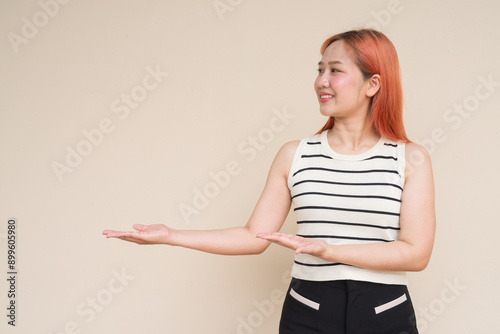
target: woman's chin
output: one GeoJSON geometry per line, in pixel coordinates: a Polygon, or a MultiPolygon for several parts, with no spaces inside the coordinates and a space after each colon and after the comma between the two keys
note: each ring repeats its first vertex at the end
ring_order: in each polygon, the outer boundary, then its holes
{"type": "Polygon", "coordinates": [[[334,116],[334,112],[331,109],[321,108],[321,106],[319,112],[320,110],[321,115],[328,117],[332,117],[334,116]]]}

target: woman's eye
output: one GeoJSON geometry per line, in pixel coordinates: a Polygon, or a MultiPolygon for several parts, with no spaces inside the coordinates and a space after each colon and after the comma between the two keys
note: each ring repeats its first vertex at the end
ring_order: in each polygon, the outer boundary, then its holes
{"type": "MultiPolygon", "coordinates": [[[[318,74],[322,74],[326,71],[323,69],[318,69],[317,72],[318,70],[318,74]]],[[[335,73],[340,72],[339,70],[335,69],[331,69],[331,73],[335,73]]]]}

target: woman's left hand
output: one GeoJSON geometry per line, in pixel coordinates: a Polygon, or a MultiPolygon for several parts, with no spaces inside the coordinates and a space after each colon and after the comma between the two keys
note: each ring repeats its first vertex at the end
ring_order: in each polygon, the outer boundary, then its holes
{"type": "Polygon", "coordinates": [[[307,238],[301,237],[299,236],[281,233],[259,233],[256,237],[270,241],[281,246],[289,248],[295,251],[296,255],[301,253],[313,255],[320,258],[324,256],[328,250],[328,244],[324,240],[307,238]]]}

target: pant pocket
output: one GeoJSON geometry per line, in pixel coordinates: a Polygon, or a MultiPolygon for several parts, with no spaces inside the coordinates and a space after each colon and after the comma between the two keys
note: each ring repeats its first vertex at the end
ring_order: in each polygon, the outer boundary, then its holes
{"type": "Polygon", "coordinates": [[[349,317],[348,323],[349,333],[380,334],[418,333],[416,326],[415,316],[410,296],[406,286],[377,284],[373,283],[362,289],[355,291],[351,297],[352,304],[350,304],[349,317]]]}
{"type": "Polygon", "coordinates": [[[297,293],[294,289],[290,289],[290,295],[295,299],[305,305],[317,311],[319,310],[320,306],[320,304],[297,293]]]}
{"type": "Polygon", "coordinates": [[[309,287],[306,287],[307,284],[295,284],[298,282],[294,282],[289,289],[285,299],[281,316],[279,334],[298,334],[313,333],[317,331],[319,312],[320,304],[314,291],[309,291],[309,287]]]}
{"type": "Polygon", "coordinates": [[[406,293],[404,293],[404,294],[397,298],[393,300],[378,306],[374,308],[375,312],[375,314],[379,314],[386,311],[398,306],[408,300],[406,293]]]}

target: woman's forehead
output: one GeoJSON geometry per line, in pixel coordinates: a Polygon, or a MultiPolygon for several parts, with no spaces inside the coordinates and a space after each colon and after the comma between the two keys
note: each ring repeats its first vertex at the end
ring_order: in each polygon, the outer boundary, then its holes
{"type": "Polygon", "coordinates": [[[346,45],[343,40],[337,40],[328,46],[325,50],[321,59],[320,63],[326,64],[331,63],[338,63],[346,65],[352,64],[351,56],[347,46],[346,45]]]}

